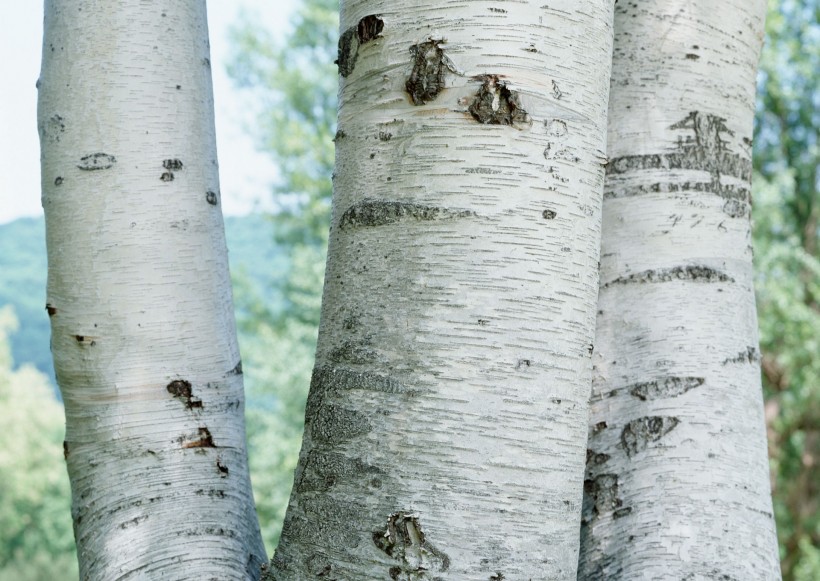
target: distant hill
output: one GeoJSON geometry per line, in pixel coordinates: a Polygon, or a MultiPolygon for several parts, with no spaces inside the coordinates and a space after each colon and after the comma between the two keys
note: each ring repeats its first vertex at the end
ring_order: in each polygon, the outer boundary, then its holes
{"type": "MultiPolygon", "coordinates": [[[[10,338],[15,367],[28,363],[42,370],[54,384],[54,373],[49,348],[50,326],[45,307],[47,268],[44,218],[23,218],[0,225],[0,306],[12,304],[20,323],[19,330],[10,338]]],[[[235,296],[247,292],[239,289],[249,287],[254,294],[276,304],[280,299],[271,289],[271,281],[278,279],[287,267],[287,258],[272,240],[273,227],[265,217],[258,214],[240,217],[226,217],[225,222],[232,276],[243,283],[235,286],[235,296]]]]}

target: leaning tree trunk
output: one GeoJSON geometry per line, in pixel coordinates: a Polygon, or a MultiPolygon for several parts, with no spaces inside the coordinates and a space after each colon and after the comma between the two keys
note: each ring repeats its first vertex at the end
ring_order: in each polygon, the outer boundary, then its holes
{"type": "Polygon", "coordinates": [[[751,141],[756,67],[763,31],[765,2],[657,1],[618,4],[609,121],[609,162],[605,189],[601,277],[579,579],[771,580],[780,577],[768,476],[753,281],[750,224],[751,141]]]}
{"type": "Polygon", "coordinates": [[[307,408],[304,442],[280,545],[271,564],[271,579],[391,579],[400,580],[575,579],[594,320],[611,39],[612,3],[608,0],[503,3],[385,2],[350,0],[342,3],[338,66],[341,78],[333,216],[318,349],[307,408]]]}
{"type": "Polygon", "coordinates": [[[205,2],[107,2],[100,0],[47,1],[39,104],[43,197],[47,228],[49,268],[47,309],[52,322],[52,349],[67,420],[65,452],[72,488],[75,531],[82,580],[171,579],[257,579],[265,559],[251,494],[245,448],[242,374],[236,339],[219,193],[205,2]]]}

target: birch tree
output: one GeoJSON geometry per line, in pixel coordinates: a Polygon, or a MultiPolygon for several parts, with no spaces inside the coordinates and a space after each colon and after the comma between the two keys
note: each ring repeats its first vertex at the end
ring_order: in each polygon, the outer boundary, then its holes
{"type": "Polygon", "coordinates": [[[605,187],[601,271],[579,579],[771,580],[780,578],[770,494],[760,379],[760,362],[753,285],[750,228],[751,141],[756,67],[763,33],[765,1],[716,3],[697,0],[689,2],[620,3],[616,6],[614,59],[609,112],[609,162],[605,187]]]}
{"type": "Polygon", "coordinates": [[[575,579],[597,277],[609,69],[611,61],[611,1],[489,3],[391,2],[348,0],[341,5],[338,59],[340,82],[334,197],[318,348],[307,405],[304,442],[280,542],[269,573],[269,579],[575,579]]]}
{"type": "Polygon", "coordinates": [[[254,511],[246,461],[241,364],[236,341],[217,170],[205,1],[108,3],[101,0],[47,0],[38,118],[42,152],[42,180],[49,264],[47,309],[52,323],[52,350],[66,414],[65,454],[72,486],[74,526],[82,580],[169,579],[258,579],[265,558],[254,511]]]}

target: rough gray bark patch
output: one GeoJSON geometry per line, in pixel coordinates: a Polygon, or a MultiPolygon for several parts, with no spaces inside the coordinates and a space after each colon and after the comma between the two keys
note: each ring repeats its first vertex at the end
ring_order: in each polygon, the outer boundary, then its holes
{"type": "Polygon", "coordinates": [[[466,217],[475,215],[473,211],[465,210],[451,209],[406,202],[369,199],[365,199],[350,206],[341,217],[340,224],[341,229],[382,226],[406,220],[428,221],[466,217]]]}
{"type": "Polygon", "coordinates": [[[648,382],[644,382],[633,384],[627,388],[630,394],[644,401],[666,398],[676,397],[702,385],[705,380],[700,377],[668,377],[661,379],[648,382]]]}
{"type": "Polygon", "coordinates": [[[384,471],[357,458],[352,459],[344,455],[331,452],[323,452],[312,450],[306,460],[304,468],[295,485],[298,491],[308,491],[323,492],[345,481],[358,482],[362,476],[370,476],[369,485],[376,489],[381,488],[381,478],[384,474],[384,471]]]}
{"type": "Polygon", "coordinates": [[[414,105],[422,105],[434,100],[444,87],[446,69],[455,69],[440,47],[441,41],[429,39],[428,41],[411,46],[410,51],[412,56],[413,66],[411,73],[406,83],[406,89],[414,105]]]}
{"type": "Polygon", "coordinates": [[[395,394],[402,393],[416,393],[389,377],[369,372],[362,372],[334,366],[317,366],[312,373],[310,392],[324,395],[330,392],[358,389],[395,394]]]}
{"type": "Polygon", "coordinates": [[[362,364],[374,361],[378,359],[378,353],[367,345],[350,341],[345,341],[342,345],[332,350],[328,357],[330,361],[337,363],[341,363],[362,364]]]}
{"type": "Polygon", "coordinates": [[[322,401],[312,415],[312,420],[310,424],[310,434],[317,441],[327,441],[339,442],[351,439],[366,434],[371,431],[372,427],[365,414],[326,402],[322,401]]]}
{"type": "Polygon", "coordinates": [[[346,77],[350,75],[354,69],[360,46],[378,37],[384,29],[384,22],[376,15],[370,15],[361,19],[356,26],[348,28],[341,36],[339,40],[337,58],[336,64],[338,65],[340,75],[346,77]]]}
{"type": "Polygon", "coordinates": [[[624,427],[621,436],[621,441],[627,453],[630,457],[646,449],[650,443],[657,442],[676,427],[681,421],[674,417],[652,416],[637,419],[630,422],[624,427]]]}
{"type": "Polygon", "coordinates": [[[529,115],[522,107],[518,93],[509,89],[506,82],[502,81],[495,75],[486,75],[476,78],[482,81],[482,85],[469,107],[469,113],[481,124],[512,125],[519,123],[524,124],[529,122],[529,115]]]}
{"type": "Polygon", "coordinates": [[[116,157],[112,155],[103,153],[94,153],[82,157],[77,167],[81,170],[86,171],[92,171],[109,169],[117,162],[116,157]]]}
{"type": "Polygon", "coordinates": [[[715,282],[736,282],[733,278],[717,270],[707,266],[699,265],[691,265],[687,266],[681,266],[665,269],[655,269],[633,274],[626,277],[619,277],[603,285],[606,288],[618,284],[647,283],[658,283],[679,280],[714,283],[715,282]]]}
{"type": "Polygon", "coordinates": [[[395,581],[422,581],[426,579],[433,579],[427,574],[448,571],[450,564],[449,557],[437,549],[426,539],[417,515],[401,511],[388,516],[386,529],[375,531],[372,536],[374,544],[383,552],[396,561],[396,565],[389,568],[388,572],[389,578],[395,581]]]}

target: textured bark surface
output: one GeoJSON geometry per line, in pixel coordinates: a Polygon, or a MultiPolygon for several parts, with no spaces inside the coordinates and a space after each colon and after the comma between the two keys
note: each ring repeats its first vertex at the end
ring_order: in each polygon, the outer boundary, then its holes
{"type": "Polygon", "coordinates": [[[765,2],[658,1],[616,4],[615,45],[609,119],[609,161],[605,189],[600,291],[579,576],[583,581],[657,579],[744,581],[780,579],[769,486],[753,287],[750,219],[751,140],[756,66],[763,33],[765,2]]]}
{"type": "Polygon", "coordinates": [[[82,580],[173,579],[257,579],[266,559],[258,529],[248,475],[244,433],[242,372],[236,339],[219,194],[205,1],[112,3],[99,0],[47,1],[39,107],[43,198],[47,227],[49,266],[47,309],[52,323],[52,348],[58,382],[65,402],[67,429],[64,447],[72,488],[75,530],[82,580]]]}
{"type": "Polygon", "coordinates": [[[543,2],[350,1],[342,2],[339,66],[341,85],[333,216],[318,351],[307,408],[304,442],[282,538],[271,566],[270,579],[514,580],[575,579],[595,306],[613,4],[607,0],[543,2]]]}

